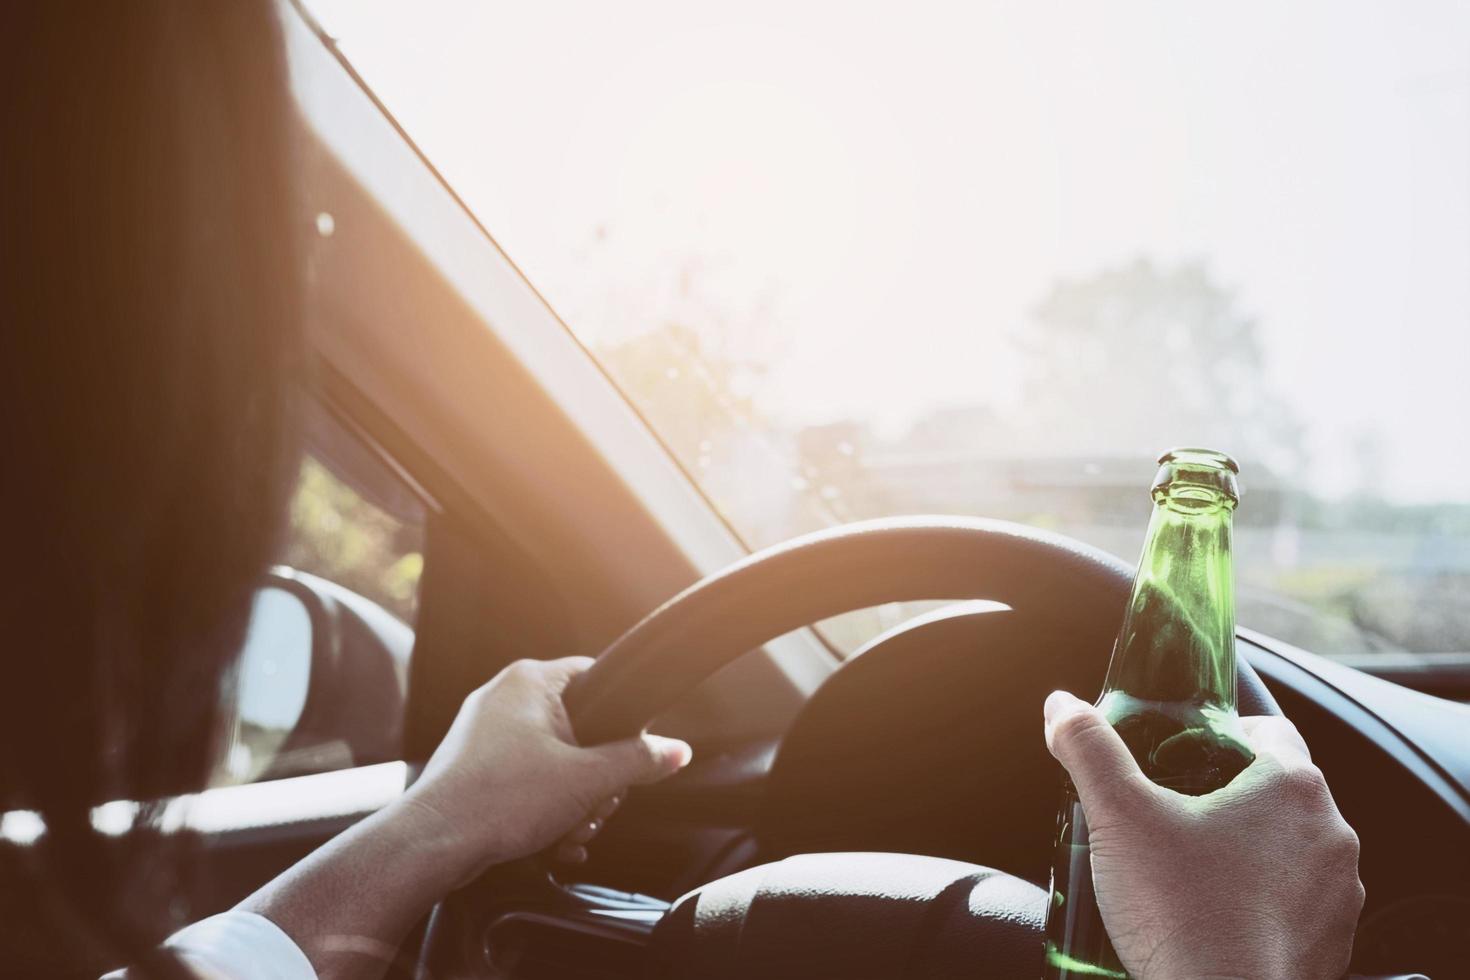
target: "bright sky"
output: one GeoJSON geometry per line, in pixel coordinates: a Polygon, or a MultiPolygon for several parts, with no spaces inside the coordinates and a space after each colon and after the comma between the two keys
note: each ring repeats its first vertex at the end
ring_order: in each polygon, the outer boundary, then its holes
{"type": "Polygon", "coordinates": [[[1470,377],[1470,4],[1424,0],[1005,2],[661,2],[309,0],[322,24],[502,245],[584,338],[618,337],[691,272],[699,299],[732,323],[732,343],[763,346],[780,368],[761,393],[766,410],[795,422],[859,414],[891,427],[934,406],[1008,398],[1016,366],[1006,342],[1052,283],[1146,255],[1163,264],[1201,257],[1260,322],[1270,371],[1307,423],[1313,462],[1346,479],[1355,436],[1375,430],[1384,444],[1390,489],[1403,498],[1470,500],[1470,377]]]}

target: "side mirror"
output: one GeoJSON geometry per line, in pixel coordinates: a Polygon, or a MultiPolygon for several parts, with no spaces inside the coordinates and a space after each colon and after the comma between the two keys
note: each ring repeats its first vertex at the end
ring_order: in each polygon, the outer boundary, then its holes
{"type": "Polygon", "coordinates": [[[257,590],[236,674],[233,727],[229,749],[216,782],[243,783],[269,777],[301,721],[310,691],[315,655],[314,643],[320,632],[313,627],[313,610],[299,593],[274,581],[257,590]]]}
{"type": "Polygon", "coordinates": [[[213,783],[234,784],[347,768],[400,758],[408,657],[413,643],[413,631],[369,600],[319,577],[283,568],[273,569],[257,592],[236,673],[230,747],[213,783]]]}

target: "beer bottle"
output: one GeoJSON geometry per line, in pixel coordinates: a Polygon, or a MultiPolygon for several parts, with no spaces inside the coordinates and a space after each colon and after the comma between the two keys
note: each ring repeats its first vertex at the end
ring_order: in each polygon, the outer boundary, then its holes
{"type": "MultiPolygon", "coordinates": [[[[1232,516],[1239,499],[1236,463],[1223,453],[1201,449],[1177,449],[1162,455],[1152,490],[1154,505],[1140,564],[1097,708],[1126,743],[1144,773],[1157,784],[1184,794],[1203,795],[1224,786],[1253,759],[1236,712],[1235,615],[1231,544],[1232,516]]],[[[1045,979],[1127,977],[1107,936],[1094,894],[1087,822],[1070,779],[1065,778],[1046,929],[1045,979]]]]}

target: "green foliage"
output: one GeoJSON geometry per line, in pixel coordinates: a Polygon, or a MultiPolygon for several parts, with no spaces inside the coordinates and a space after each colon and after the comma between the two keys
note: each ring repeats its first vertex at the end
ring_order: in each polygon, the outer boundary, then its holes
{"type": "Polygon", "coordinates": [[[423,569],[423,528],[406,524],[371,504],[314,458],[308,457],[304,460],[290,509],[290,534],[282,562],[291,567],[323,577],[377,602],[409,624],[414,620],[418,581],[423,569]]]}

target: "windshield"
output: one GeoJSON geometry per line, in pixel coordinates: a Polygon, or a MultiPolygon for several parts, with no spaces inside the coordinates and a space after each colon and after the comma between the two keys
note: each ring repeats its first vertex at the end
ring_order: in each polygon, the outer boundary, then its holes
{"type": "MultiPolygon", "coordinates": [[[[732,526],[753,547],[849,519],[918,512],[980,514],[1059,530],[1136,561],[1146,523],[1154,457],[1173,445],[1210,445],[1239,459],[1244,490],[1235,534],[1241,624],[1341,657],[1470,652],[1470,453],[1463,434],[1470,396],[1470,7],[1453,3],[998,2],[966,4],[417,3],[315,0],[308,5],[391,112],[601,362],[732,526]]],[[[846,620],[828,632],[849,649],[907,611],[893,608],[846,620]]]]}

